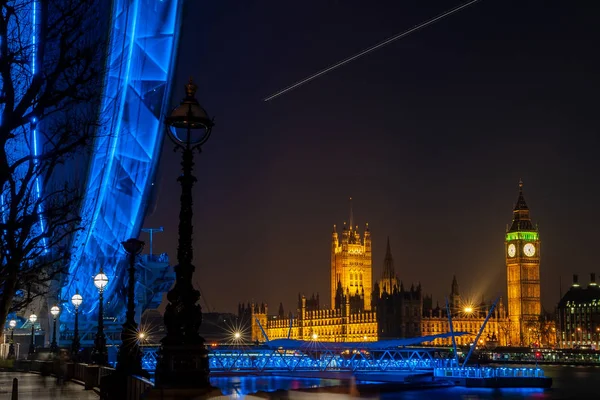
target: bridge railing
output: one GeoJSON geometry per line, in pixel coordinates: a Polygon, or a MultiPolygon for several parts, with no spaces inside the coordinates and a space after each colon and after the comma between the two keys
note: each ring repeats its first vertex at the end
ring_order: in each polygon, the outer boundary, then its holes
{"type": "Polygon", "coordinates": [[[434,369],[434,376],[439,377],[464,378],[513,378],[517,377],[530,378],[544,378],[544,371],[539,368],[503,367],[494,368],[488,367],[442,367],[434,369]]]}

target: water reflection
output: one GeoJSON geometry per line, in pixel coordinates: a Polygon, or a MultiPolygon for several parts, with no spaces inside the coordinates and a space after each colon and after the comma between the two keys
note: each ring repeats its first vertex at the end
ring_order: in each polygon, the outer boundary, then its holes
{"type": "MultiPolygon", "coordinates": [[[[530,399],[535,400],[558,399],[600,399],[598,384],[600,380],[600,367],[572,366],[547,366],[543,366],[546,376],[553,378],[553,388],[548,390],[538,389],[485,389],[454,387],[449,388],[400,391],[392,393],[377,393],[377,389],[365,395],[372,399],[402,399],[406,400],[435,399],[460,400],[473,399],[530,399]]],[[[264,376],[247,376],[245,377],[211,377],[211,383],[233,398],[243,398],[247,395],[261,391],[270,392],[278,390],[292,390],[321,387],[336,386],[344,386],[344,390],[335,390],[339,394],[327,393],[327,389],[320,393],[305,393],[299,392],[286,394],[288,399],[328,399],[347,398],[350,391],[349,382],[344,380],[329,379],[264,376]]],[[[357,384],[377,384],[377,382],[362,382],[357,384]]]]}
{"type": "Polygon", "coordinates": [[[211,377],[210,380],[212,385],[220,388],[224,395],[230,395],[235,398],[241,398],[245,395],[255,393],[259,391],[271,392],[278,390],[292,390],[332,386],[339,386],[344,384],[341,380],[331,379],[306,378],[269,376],[237,376],[233,377],[211,377]]]}

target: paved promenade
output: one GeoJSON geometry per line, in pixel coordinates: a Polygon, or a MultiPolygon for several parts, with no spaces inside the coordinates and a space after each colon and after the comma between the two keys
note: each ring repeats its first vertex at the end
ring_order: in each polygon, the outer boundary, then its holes
{"type": "Polygon", "coordinates": [[[13,378],[17,378],[19,382],[19,400],[45,400],[49,399],[82,400],[98,400],[99,396],[93,391],[88,391],[84,390],[82,385],[70,382],[66,382],[63,386],[56,385],[56,378],[48,376],[44,377],[38,374],[15,372],[0,372],[0,399],[5,400],[10,400],[12,391],[13,378]]]}

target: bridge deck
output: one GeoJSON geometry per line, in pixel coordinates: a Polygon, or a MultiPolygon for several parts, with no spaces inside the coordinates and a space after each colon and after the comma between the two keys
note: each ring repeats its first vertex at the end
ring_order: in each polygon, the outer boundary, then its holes
{"type": "MultiPolygon", "coordinates": [[[[223,346],[209,350],[209,365],[212,372],[237,372],[241,373],[258,372],[289,372],[312,371],[358,372],[411,371],[432,370],[436,367],[450,366],[452,360],[436,358],[435,353],[440,350],[429,348],[400,348],[390,349],[341,351],[328,347],[292,350],[277,349],[260,346],[251,347],[239,346],[223,346]]],[[[156,348],[144,348],[143,368],[153,371],[156,365],[156,348]]]]}

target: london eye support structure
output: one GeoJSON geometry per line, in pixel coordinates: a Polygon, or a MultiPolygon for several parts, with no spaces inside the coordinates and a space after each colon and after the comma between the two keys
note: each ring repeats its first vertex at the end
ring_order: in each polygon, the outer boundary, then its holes
{"type": "MultiPolygon", "coordinates": [[[[98,18],[103,29],[85,29],[86,23],[79,23],[81,40],[100,40],[104,45],[93,70],[100,71],[93,90],[101,95],[98,102],[85,106],[93,108],[95,132],[89,153],[75,155],[82,180],[80,184],[83,197],[78,214],[81,218],[78,233],[72,237],[70,243],[61,243],[61,251],[68,256],[68,264],[62,270],[59,296],[64,307],[60,322],[74,319],[76,309],[67,300],[78,292],[84,300],[79,309],[79,314],[95,314],[98,307],[98,296],[91,277],[104,270],[112,283],[103,291],[107,302],[106,313],[117,318],[124,314],[127,260],[120,242],[138,236],[150,201],[159,157],[165,133],[161,118],[169,107],[170,87],[176,59],[184,0],[106,0],[93,10],[93,18],[98,18]]],[[[22,75],[13,79],[18,85],[13,87],[16,101],[29,94],[27,84],[48,76],[52,66],[47,60],[60,48],[42,47],[49,24],[63,21],[58,13],[64,7],[90,8],[88,0],[13,0],[5,5],[17,13],[20,29],[10,29],[24,50],[22,75]]],[[[13,140],[7,151],[12,155],[35,160],[50,147],[45,129],[51,123],[37,120],[35,116],[21,128],[23,141],[13,140]]],[[[44,216],[45,198],[49,190],[41,178],[31,182],[32,205],[21,212],[40,216],[35,228],[44,234],[48,219],[44,216]]],[[[0,223],[6,219],[12,200],[1,187],[0,200],[0,223]]],[[[70,165],[52,178],[55,186],[63,178],[69,180],[72,169],[70,165]]],[[[42,234],[38,245],[44,247],[41,253],[58,251],[42,234]]],[[[64,73],[57,87],[61,88],[68,85],[69,76],[64,73]]],[[[7,115],[5,102],[0,101],[1,115],[7,115]]],[[[14,174],[27,174],[26,167],[20,167],[14,174]]],[[[32,101],[32,109],[42,100],[32,101]]],[[[10,122],[4,119],[1,124],[5,125],[10,122]]],[[[52,122],[58,117],[45,120],[52,122]]]]}
{"type": "MultiPolygon", "coordinates": [[[[107,287],[104,294],[108,306],[105,313],[115,316],[123,314],[127,261],[121,246],[121,241],[138,236],[146,213],[164,137],[164,126],[160,120],[169,104],[170,84],[175,64],[182,13],[183,0],[113,0],[109,18],[109,44],[107,53],[102,102],[99,112],[101,123],[89,163],[82,213],[83,234],[78,236],[73,244],[68,280],[62,290],[61,298],[70,298],[78,288],[84,298],[97,299],[91,276],[102,269],[115,284],[107,287]]],[[[82,311],[85,315],[94,312],[98,305],[97,300],[88,302],[82,311]]]]}

